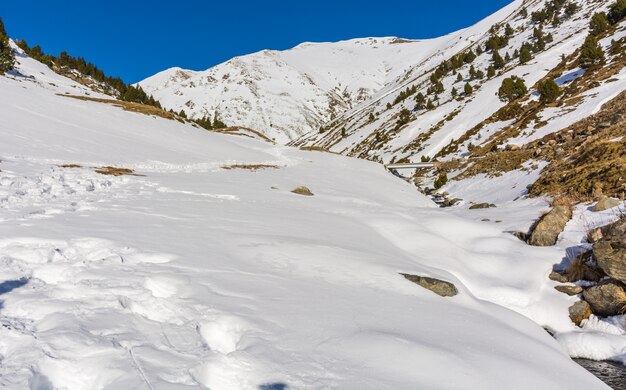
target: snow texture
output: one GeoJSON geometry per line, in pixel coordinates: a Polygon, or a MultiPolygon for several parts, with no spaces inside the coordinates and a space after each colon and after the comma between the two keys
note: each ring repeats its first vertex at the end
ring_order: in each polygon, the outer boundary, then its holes
{"type": "Polygon", "coordinates": [[[571,299],[555,291],[546,276],[560,253],[558,248],[531,248],[497,226],[440,210],[412,186],[388,174],[380,164],[324,153],[307,152],[244,138],[212,133],[181,123],[124,111],[118,107],[59,96],[88,92],[26,57],[18,58],[18,71],[0,78],[0,386],[13,389],[195,388],[228,389],[328,388],[529,389],[607,388],[574,362],[542,326],[564,333],[577,330],[566,316],[571,299]],[[400,271],[443,279],[456,284],[460,294],[445,299],[402,278],[400,271]],[[133,169],[142,176],[111,177],[98,174],[93,169],[104,164],[133,169]],[[220,167],[233,164],[277,164],[277,170],[225,170],[220,167]],[[305,198],[289,191],[304,184],[316,194],[305,198]]]}

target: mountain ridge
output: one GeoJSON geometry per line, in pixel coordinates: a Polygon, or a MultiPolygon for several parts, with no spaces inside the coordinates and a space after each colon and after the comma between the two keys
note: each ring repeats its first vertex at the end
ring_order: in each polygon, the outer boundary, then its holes
{"type": "Polygon", "coordinates": [[[203,71],[186,70],[178,67],[169,68],[137,83],[163,103],[166,108],[178,111],[182,109],[193,118],[217,115],[230,125],[239,125],[257,129],[280,143],[288,143],[306,134],[318,131],[328,123],[353,108],[367,101],[395,80],[411,70],[416,63],[420,63],[432,56],[440,56],[450,46],[458,49],[458,40],[471,41],[474,35],[479,35],[496,21],[505,18],[523,1],[518,0],[471,26],[436,38],[422,39],[409,39],[392,36],[384,37],[355,38],[333,42],[304,42],[288,50],[265,50],[233,58],[203,71]],[[230,78],[234,74],[240,75],[234,82],[230,78]],[[290,108],[279,110],[272,109],[279,106],[290,108]]]}

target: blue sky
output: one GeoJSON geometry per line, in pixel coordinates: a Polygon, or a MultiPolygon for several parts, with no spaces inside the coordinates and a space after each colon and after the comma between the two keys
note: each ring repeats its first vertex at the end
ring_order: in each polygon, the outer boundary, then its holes
{"type": "Polygon", "coordinates": [[[45,0],[29,1],[27,6],[23,1],[0,1],[0,14],[11,37],[26,39],[30,45],[40,44],[47,53],[57,54],[64,49],[74,56],[82,56],[94,63],[109,75],[122,77],[126,82],[135,82],[172,66],[202,70],[236,56],[264,49],[286,49],[305,41],[328,41],[371,36],[398,36],[406,38],[426,38],[439,36],[473,24],[511,2],[510,0],[446,1],[425,1],[371,0],[353,1],[331,0],[303,1],[218,1],[182,0],[174,1],[154,0],[150,1],[116,0],[103,1],[45,0]]]}

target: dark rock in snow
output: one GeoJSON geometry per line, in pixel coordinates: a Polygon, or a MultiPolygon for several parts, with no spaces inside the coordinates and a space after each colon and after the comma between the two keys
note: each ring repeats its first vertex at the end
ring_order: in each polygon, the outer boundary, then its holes
{"type": "Polygon", "coordinates": [[[293,193],[306,196],[313,196],[314,194],[310,189],[304,186],[299,186],[297,187],[291,191],[293,193]]]}
{"type": "Polygon", "coordinates": [[[401,273],[406,279],[423,287],[443,297],[449,297],[457,295],[458,291],[454,284],[449,282],[433,278],[401,273]]]}
{"type": "Polygon", "coordinates": [[[496,207],[494,204],[484,203],[477,203],[479,204],[475,204],[469,207],[470,210],[478,209],[482,209],[496,207]]]}

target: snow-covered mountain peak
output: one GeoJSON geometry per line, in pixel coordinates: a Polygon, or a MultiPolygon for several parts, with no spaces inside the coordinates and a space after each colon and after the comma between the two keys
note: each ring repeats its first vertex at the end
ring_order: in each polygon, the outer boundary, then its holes
{"type": "Polygon", "coordinates": [[[485,35],[491,26],[508,18],[524,3],[518,0],[473,26],[438,38],[414,40],[391,36],[349,39],[336,42],[305,42],[285,51],[264,50],[251,54],[237,57],[201,72],[172,68],[139,82],[145,91],[153,95],[168,109],[183,110],[192,118],[217,116],[228,124],[254,128],[281,143],[289,142],[305,134],[316,132],[348,110],[366,102],[388,85],[408,79],[413,68],[420,66],[424,67],[468,46],[485,35]]]}
{"type": "Polygon", "coordinates": [[[348,109],[366,100],[392,80],[406,71],[414,61],[429,53],[432,40],[416,41],[393,37],[354,39],[328,43],[306,42],[286,51],[264,50],[248,55],[236,57],[214,67],[199,72],[177,68],[170,68],[138,83],[149,93],[153,95],[166,107],[178,111],[182,109],[193,118],[217,115],[228,124],[235,124],[257,129],[280,142],[287,142],[319,128],[348,109]]]}

